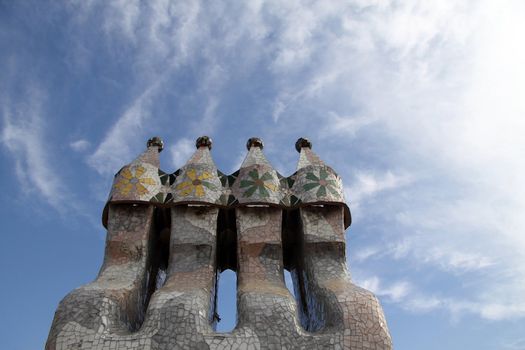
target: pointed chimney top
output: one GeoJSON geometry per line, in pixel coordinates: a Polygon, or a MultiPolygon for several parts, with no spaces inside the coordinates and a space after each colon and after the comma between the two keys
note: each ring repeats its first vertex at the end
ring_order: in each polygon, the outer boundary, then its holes
{"type": "Polygon", "coordinates": [[[211,156],[212,139],[207,136],[201,136],[195,141],[196,149],[190,159],[175,173],[176,177],[174,182],[171,186],[170,191],[173,197],[170,203],[177,204],[194,204],[209,205],[222,204],[219,199],[223,193],[223,186],[219,177],[217,168],[211,156]]]}

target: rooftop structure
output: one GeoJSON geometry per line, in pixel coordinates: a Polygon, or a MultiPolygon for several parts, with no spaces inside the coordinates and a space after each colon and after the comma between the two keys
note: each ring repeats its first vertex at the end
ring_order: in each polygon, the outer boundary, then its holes
{"type": "Polygon", "coordinates": [[[344,232],[351,224],[350,211],[344,200],[341,178],[313,152],[311,143],[302,137],[294,145],[300,154],[296,172],[287,178],[279,174],[264,156],[262,139],[252,138],[247,141],[248,153],[239,170],[228,176],[218,170],[211,156],[212,140],[204,135],[196,140],[196,151],[184,166],[171,175],[160,170],[159,154],[164,144],[157,136],[148,141],[146,151],[116,174],[102,220],[107,232],[104,262],[96,280],[69,293],[58,306],[46,345],[46,350],[81,349],[342,349],[368,350],[392,349],[391,340],[381,307],[372,293],[353,284],[347,269],[344,232]],[[237,272],[237,325],[230,333],[215,332],[218,274],[227,268],[237,272]],[[294,284],[295,297],[285,288],[284,269],[291,272],[294,284]]]}

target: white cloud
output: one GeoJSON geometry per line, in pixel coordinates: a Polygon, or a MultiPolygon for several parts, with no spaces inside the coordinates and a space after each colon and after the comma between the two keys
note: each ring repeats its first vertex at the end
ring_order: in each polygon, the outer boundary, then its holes
{"type": "Polygon", "coordinates": [[[458,271],[467,271],[484,269],[495,264],[490,257],[484,256],[468,252],[464,252],[449,250],[442,247],[439,247],[428,250],[423,258],[423,256],[419,257],[419,260],[425,263],[431,262],[437,265],[443,266],[445,269],[449,269],[453,272],[458,271]]]}
{"type": "Polygon", "coordinates": [[[429,312],[439,308],[443,308],[443,300],[440,299],[434,296],[412,296],[404,301],[403,307],[413,312],[429,312]]]}
{"type": "Polygon", "coordinates": [[[172,166],[176,169],[178,169],[184,165],[195,151],[195,142],[187,138],[180,138],[174,145],[169,148],[170,152],[172,166]]]}
{"type": "Polygon", "coordinates": [[[516,303],[512,301],[502,302],[484,302],[463,300],[455,298],[440,298],[433,296],[429,296],[415,295],[417,296],[405,298],[402,303],[402,307],[412,312],[426,312],[438,309],[443,309],[449,312],[455,322],[465,314],[475,315],[484,319],[492,321],[498,321],[508,319],[518,319],[525,316],[525,304],[521,303],[516,303]]]}
{"type": "Polygon", "coordinates": [[[406,281],[397,281],[392,283],[388,285],[384,285],[377,276],[373,276],[362,280],[358,280],[357,284],[362,287],[371,291],[380,297],[384,297],[388,300],[394,302],[398,302],[404,300],[406,296],[410,294],[412,287],[410,283],[406,281]]]}
{"type": "Polygon", "coordinates": [[[71,148],[72,149],[77,152],[82,152],[86,150],[91,146],[90,142],[84,139],[80,139],[70,143],[69,145],[71,148]]]}
{"type": "Polygon", "coordinates": [[[333,111],[328,114],[325,126],[321,131],[320,134],[323,138],[327,138],[337,136],[351,137],[355,136],[358,131],[362,128],[374,123],[375,119],[370,117],[356,116],[344,115],[340,115],[333,111]]]}
{"type": "Polygon", "coordinates": [[[476,306],[472,308],[471,312],[479,312],[481,316],[487,319],[492,320],[500,320],[510,318],[517,318],[525,316],[525,304],[519,304],[505,303],[502,302],[498,303],[489,303],[476,306]]]}
{"type": "Polygon", "coordinates": [[[357,251],[352,253],[351,257],[354,261],[358,262],[362,262],[374,256],[378,255],[381,251],[380,247],[374,246],[366,246],[368,247],[361,248],[357,251]]]}
{"type": "Polygon", "coordinates": [[[429,267],[439,268],[440,270],[454,274],[464,274],[464,273],[487,269],[497,264],[491,257],[468,251],[467,249],[462,250],[455,247],[444,247],[440,244],[433,247],[429,247],[425,245],[419,247],[415,246],[422,243],[416,240],[411,240],[405,237],[405,239],[391,243],[385,246],[370,246],[360,247],[359,250],[351,254],[352,260],[357,263],[362,263],[371,258],[378,259],[387,259],[401,260],[405,259],[417,262],[419,266],[430,265],[429,267]]]}
{"type": "Polygon", "coordinates": [[[106,175],[115,173],[125,164],[130,162],[136,155],[132,150],[132,146],[136,145],[135,140],[139,138],[147,140],[144,132],[148,130],[147,122],[151,116],[150,110],[153,98],[162,82],[163,81],[159,80],[145,90],[122,115],[111,128],[105,137],[94,152],[88,158],[87,163],[100,174],[106,175]]]}
{"type": "Polygon", "coordinates": [[[496,302],[476,300],[471,300],[427,294],[415,288],[413,284],[405,280],[389,282],[382,281],[378,276],[372,276],[361,279],[356,279],[356,283],[360,286],[373,292],[384,301],[388,303],[394,303],[406,310],[415,313],[425,313],[437,310],[442,310],[447,311],[450,315],[452,320],[456,321],[466,314],[472,314],[487,320],[493,321],[497,321],[505,319],[517,319],[525,316],[525,303],[512,299],[496,302]]]}
{"type": "Polygon", "coordinates": [[[384,191],[396,189],[409,184],[413,181],[411,175],[397,175],[389,171],[380,174],[376,174],[365,171],[355,171],[355,180],[352,185],[346,187],[345,192],[346,199],[350,201],[353,207],[357,207],[362,201],[375,196],[384,191]]]}
{"type": "Polygon", "coordinates": [[[52,163],[50,156],[51,150],[45,139],[45,131],[43,106],[45,98],[42,91],[33,87],[28,92],[23,102],[14,102],[8,99],[4,99],[3,108],[3,118],[4,124],[1,134],[1,142],[11,155],[15,163],[15,171],[22,191],[29,195],[35,193],[57,210],[61,211],[72,204],[66,205],[67,191],[55,169],[56,164],[52,163]]]}
{"type": "Polygon", "coordinates": [[[108,4],[108,20],[104,24],[106,32],[110,32],[114,30],[118,31],[129,40],[136,42],[135,35],[136,37],[136,28],[139,21],[141,9],[140,1],[136,0],[118,0],[108,4]]]}
{"type": "MultiPolygon", "coordinates": [[[[175,4],[169,1],[159,0],[146,3],[135,1],[117,1],[103,7],[102,17],[108,42],[124,43],[134,48],[136,83],[132,90],[143,91],[130,101],[130,106],[118,118],[92,155],[88,159],[88,164],[102,174],[113,174],[122,164],[131,160],[135,151],[130,149],[137,137],[147,138],[144,132],[154,127],[154,121],[158,121],[160,117],[151,113],[155,106],[154,101],[161,101],[170,84],[180,84],[173,78],[196,60],[201,60],[199,83],[189,98],[189,106],[195,105],[194,96],[199,96],[205,103],[199,103],[192,116],[193,122],[188,122],[191,131],[201,134],[212,134],[218,120],[216,110],[220,102],[216,95],[228,77],[222,66],[216,62],[219,51],[224,49],[224,43],[213,40],[212,23],[208,23],[206,17],[202,17],[202,10],[211,11],[208,5],[203,8],[199,2],[191,1],[180,1],[175,4]]],[[[90,13],[89,7],[85,12],[90,13]]],[[[227,9],[217,9],[223,11],[227,9]]]]}
{"type": "Polygon", "coordinates": [[[466,248],[457,247],[449,242],[450,246],[444,246],[446,243],[434,241],[434,246],[430,246],[431,243],[417,237],[411,236],[398,241],[392,242],[382,249],[376,246],[365,247],[355,254],[355,262],[361,262],[371,257],[391,258],[396,260],[405,259],[413,260],[421,265],[426,264],[454,274],[461,274],[472,271],[483,270],[492,267],[497,264],[491,257],[470,251],[466,248]]]}

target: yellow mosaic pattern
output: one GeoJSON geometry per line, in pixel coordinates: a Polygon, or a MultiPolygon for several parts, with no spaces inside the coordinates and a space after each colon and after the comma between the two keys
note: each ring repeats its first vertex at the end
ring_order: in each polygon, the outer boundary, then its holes
{"type": "Polygon", "coordinates": [[[145,195],[149,193],[149,191],[145,185],[156,185],[156,181],[149,177],[143,177],[147,170],[141,166],[136,166],[134,167],[127,167],[123,169],[120,173],[118,178],[114,185],[114,189],[116,190],[119,195],[124,196],[135,193],[141,196],[145,195]]]}
{"type": "Polygon", "coordinates": [[[185,173],[187,180],[182,182],[178,184],[175,188],[180,196],[186,197],[192,194],[198,197],[202,197],[205,195],[205,191],[204,187],[215,189],[215,186],[207,180],[212,178],[212,176],[208,171],[204,171],[198,176],[196,169],[190,169],[185,173]]]}

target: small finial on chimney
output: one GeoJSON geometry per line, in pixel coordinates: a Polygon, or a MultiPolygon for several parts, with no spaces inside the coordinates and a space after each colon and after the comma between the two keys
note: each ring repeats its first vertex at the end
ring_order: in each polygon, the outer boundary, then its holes
{"type": "Polygon", "coordinates": [[[202,136],[196,139],[196,147],[197,149],[204,146],[211,150],[213,142],[211,138],[207,136],[202,136]]]}
{"type": "Polygon", "coordinates": [[[311,149],[312,148],[312,144],[308,139],[300,137],[296,142],[295,145],[296,150],[300,153],[302,148],[307,148],[311,149]]]}
{"type": "Polygon", "coordinates": [[[147,146],[148,148],[154,146],[158,147],[158,152],[160,152],[163,150],[164,146],[164,144],[161,138],[156,136],[151,138],[147,141],[147,146]]]}
{"type": "Polygon", "coordinates": [[[260,138],[256,137],[251,137],[253,138],[248,139],[247,144],[246,146],[249,151],[251,147],[258,147],[261,149],[263,149],[264,145],[262,140],[260,138]]]}

